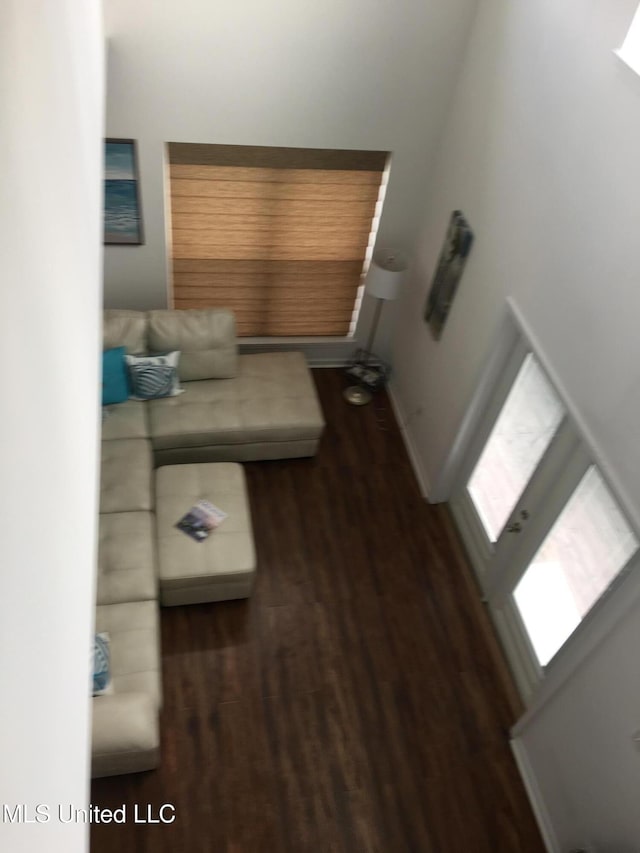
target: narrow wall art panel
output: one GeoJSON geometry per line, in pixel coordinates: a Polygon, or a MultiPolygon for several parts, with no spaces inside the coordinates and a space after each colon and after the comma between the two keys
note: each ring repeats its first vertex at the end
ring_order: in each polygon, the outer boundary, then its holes
{"type": "Polygon", "coordinates": [[[135,140],[125,139],[105,139],[104,228],[104,244],[139,245],[143,244],[143,235],[138,172],[135,140]]]}
{"type": "Polygon", "coordinates": [[[452,214],[431,286],[425,309],[425,319],[435,340],[440,339],[452,302],[474,239],[470,226],[461,211],[455,210],[452,214]]]}

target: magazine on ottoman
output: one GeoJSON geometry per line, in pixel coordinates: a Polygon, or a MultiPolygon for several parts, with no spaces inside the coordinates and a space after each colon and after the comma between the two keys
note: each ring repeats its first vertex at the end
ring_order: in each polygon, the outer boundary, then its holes
{"type": "Polygon", "coordinates": [[[215,505],[205,500],[200,500],[177,522],[176,527],[188,535],[196,541],[201,542],[208,538],[209,534],[217,528],[228,515],[215,505]]]}

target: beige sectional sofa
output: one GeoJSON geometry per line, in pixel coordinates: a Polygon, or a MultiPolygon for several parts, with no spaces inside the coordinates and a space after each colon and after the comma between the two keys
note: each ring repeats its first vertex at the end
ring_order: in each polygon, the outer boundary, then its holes
{"type": "Polygon", "coordinates": [[[110,634],[112,694],[93,698],[93,776],[101,776],[140,771],[158,766],[160,745],[158,718],[162,699],[155,516],[154,467],[177,463],[271,459],[314,455],[325,425],[311,376],[301,352],[238,355],[233,314],[223,309],[200,311],[106,311],[104,318],[104,349],[122,346],[131,354],[180,350],[179,374],[184,394],[145,402],[131,400],[108,407],[102,433],[102,445],[96,631],[110,634]]]}
{"type": "Polygon", "coordinates": [[[238,355],[235,337],[235,323],[231,311],[213,309],[208,311],[160,311],[142,312],[109,310],[105,312],[105,348],[124,345],[129,353],[180,351],[179,374],[185,394],[141,403],[130,401],[117,407],[104,424],[103,436],[109,439],[150,437],[156,465],[198,461],[241,461],[310,456],[315,454],[324,426],[324,421],[304,355],[299,352],[280,352],[238,355]]]}

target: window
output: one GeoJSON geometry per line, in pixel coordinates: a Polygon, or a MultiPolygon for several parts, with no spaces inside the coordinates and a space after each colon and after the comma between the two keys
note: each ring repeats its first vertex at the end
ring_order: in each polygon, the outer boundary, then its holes
{"type": "Polygon", "coordinates": [[[495,543],[530,479],[556,433],[565,414],[562,404],[533,354],[528,353],[468,483],[469,494],[490,541],[495,543]]]}
{"type": "Polygon", "coordinates": [[[173,307],[178,308],[225,306],[235,312],[239,336],[344,336],[353,331],[363,270],[374,238],[384,187],[387,152],[277,148],[169,143],[173,286],[173,307]]]}
{"type": "Polygon", "coordinates": [[[639,543],[596,466],[591,465],[525,571],[514,591],[515,600],[540,664],[546,665],[636,553],[639,543]]]}
{"type": "Polygon", "coordinates": [[[622,46],[617,52],[618,56],[637,73],[640,74],[640,5],[636,12],[626,37],[622,46]]]}

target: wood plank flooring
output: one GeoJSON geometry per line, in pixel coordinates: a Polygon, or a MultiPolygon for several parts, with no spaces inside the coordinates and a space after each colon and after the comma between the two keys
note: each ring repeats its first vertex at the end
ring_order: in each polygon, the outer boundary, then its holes
{"type": "Polygon", "coordinates": [[[413,853],[542,853],[543,847],[509,748],[507,730],[521,711],[446,507],[427,505],[421,498],[387,397],[379,396],[370,407],[352,408],[342,401],[343,378],[337,370],[313,371],[328,425],[316,459],[246,464],[259,565],[257,585],[252,600],[166,609],[162,613],[164,708],[162,716],[162,766],[154,772],[94,781],[91,802],[104,807],[174,804],[177,818],[172,825],[93,825],[91,833],[91,853],[413,853]]]}

